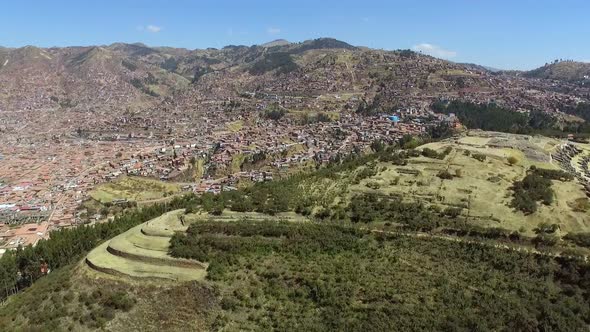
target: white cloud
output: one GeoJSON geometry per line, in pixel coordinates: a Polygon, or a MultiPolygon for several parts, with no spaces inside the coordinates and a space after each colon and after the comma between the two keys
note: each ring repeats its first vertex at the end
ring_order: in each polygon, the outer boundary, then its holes
{"type": "Polygon", "coordinates": [[[148,25],[146,28],[149,32],[156,33],[160,32],[162,29],[162,27],[153,25],[148,25]]]}
{"type": "Polygon", "coordinates": [[[277,35],[281,33],[281,29],[279,28],[274,27],[270,27],[267,29],[267,33],[270,35],[277,35]]]}
{"type": "Polygon", "coordinates": [[[419,44],[412,47],[412,50],[440,58],[447,58],[445,59],[452,58],[456,56],[457,56],[457,52],[449,50],[444,49],[436,45],[431,44],[427,43],[423,43],[419,44]]]}

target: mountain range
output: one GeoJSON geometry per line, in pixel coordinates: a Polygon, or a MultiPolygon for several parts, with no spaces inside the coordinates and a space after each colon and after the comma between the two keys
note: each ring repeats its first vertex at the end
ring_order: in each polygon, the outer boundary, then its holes
{"type": "MultiPolygon", "coordinates": [[[[590,65],[565,62],[549,65],[530,72],[518,73],[503,72],[472,64],[459,64],[406,50],[386,51],[354,46],[332,38],[322,38],[295,43],[280,39],[258,46],[229,45],[221,49],[212,48],[195,50],[166,47],[149,47],[141,43],[132,44],[116,43],[105,46],[42,48],[31,46],[13,49],[0,47],[0,110],[12,111],[42,109],[68,109],[78,111],[113,110],[139,110],[170,105],[177,107],[188,107],[206,100],[229,100],[251,92],[295,96],[309,99],[324,95],[354,95],[356,99],[382,111],[400,107],[423,107],[439,99],[468,99],[480,102],[495,102],[515,109],[519,108],[553,110],[564,103],[576,103],[589,97],[590,93],[584,82],[590,65]],[[549,83],[546,79],[560,80],[561,86],[549,83]],[[522,91],[538,91],[533,95],[522,91]]],[[[343,107],[338,103],[324,105],[327,109],[343,107]]]]}

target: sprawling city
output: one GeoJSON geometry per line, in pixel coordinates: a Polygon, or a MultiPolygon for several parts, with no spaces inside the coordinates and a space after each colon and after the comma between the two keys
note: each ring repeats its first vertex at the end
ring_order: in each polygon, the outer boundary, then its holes
{"type": "MultiPolygon", "coordinates": [[[[500,69],[472,63],[469,57],[424,42],[380,49],[383,38],[364,37],[368,46],[330,37],[297,38],[300,34],[269,26],[258,36],[227,28],[224,45],[182,46],[172,29],[185,18],[181,6],[160,13],[181,21],[164,26],[141,24],[122,35],[110,32],[107,44],[90,39],[77,47],[73,32],[63,32],[64,39],[7,39],[0,55],[0,331],[266,331],[270,330],[471,331],[588,331],[590,321],[590,62],[547,55],[539,65],[501,63],[501,50],[494,50],[500,69]]],[[[306,24],[286,14],[288,7],[296,14],[310,3],[252,7],[271,12],[302,28],[306,24]]],[[[135,18],[164,10],[155,2],[141,10],[125,3],[120,14],[131,9],[135,18]]],[[[502,6],[451,3],[462,11],[502,6]]],[[[366,8],[383,9],[382,18],[394,8],[370,0],[366,8]]],[[[89,19],[88,34],[103,10],[97,7],[89,19]]],[[[562,56],[588,56],[588,49],[572,53],[565,47],[562,56]]],[[[373,16],[361,18],[359,25],[372,24],[373,16]]],[[[84,10],[84,4],[70,4],[73,11],[84,10]]],[[[255,8],[233,4],[249,14],[255,8]]],[[[349,28],[341,27],[337,35],[346,36],[349,28]]],[[[75,23],[59,23],[71,29],[75,23]]]]}

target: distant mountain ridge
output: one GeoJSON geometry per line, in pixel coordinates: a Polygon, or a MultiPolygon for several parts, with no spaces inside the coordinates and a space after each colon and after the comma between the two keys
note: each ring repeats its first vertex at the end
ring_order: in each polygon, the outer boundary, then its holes
{"type": "Polygon", "coordinates": [[[259,46],[266,47],[284,46],[290,44],[290,42],[284,39],[276,39],[278,40],[273,40],[273,41],[262,44],[259,46]]]}
{"type": "MultiPolygon", "coordinates": [[[[355,46],[333,38],[320,38],[301,42],[291,42],[280,39],[260,45],[230,45],[220,49],[211,48],[191,50],[171,47],[150,47],[140,43],[114,43],[109,45],[41,48],[30,46],[19,48],[0,48],[0,110],[16,110],[53,109],[89,112],[100,111],[108,114],[149,109],[190,108],[204,100],[212,102],[242,98],[245,92],[257,92],[261,95],[295,96],[301,98],[300,107],[320,103],[319,96],[332,96],[336,100],[313,106],[335,111],[362,109],[361,111],[384,112],[405,107],[427,107],[437,100],[466,99],[481,102],[495,102],[513,108],[555,109],[560,107],[559,100],[568,98],[553,98],[548,102],[519,92],[528,85],[527,80],[512,80],[511,76],[477,64],[459,64],[406,50],[387,51],[355,46]],[[348,95],[347,99],[341,98],[341,94],[348,95]]],[[[535,89],[545,89],[535,82],[535,89]]]]}

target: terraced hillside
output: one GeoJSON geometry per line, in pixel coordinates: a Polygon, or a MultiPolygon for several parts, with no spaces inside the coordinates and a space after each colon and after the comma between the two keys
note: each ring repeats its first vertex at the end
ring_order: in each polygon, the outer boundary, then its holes
{"type": "Polygon", "coordinates": [[[122,234],[104,243],[89,253],[85,261],[92,270],[111,275],[138,278],[179,281],[202,280],[206,274],[207,264],[192,260],[171,258],[168,254],[170,239],[176,231],[182,231],[186,229],[180,217],[184,214],[184,210],[177,210],[165,214],[157,218],[137,226],[122,234]]]}

